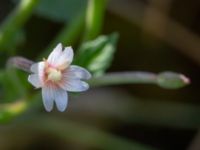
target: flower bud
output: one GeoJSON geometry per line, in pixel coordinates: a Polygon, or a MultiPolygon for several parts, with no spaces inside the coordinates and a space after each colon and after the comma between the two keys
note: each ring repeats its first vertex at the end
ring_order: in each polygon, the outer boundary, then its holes
{"type": "Polygon", "coordinates": [[[188,78],[185,76],[181,74],[170,72],[162,72],[164,73],[160,73],[157,78],[157,84],[161,87],[168,89],[174,89],[181,88],[189,84],[190,82],[189,78],[188,78]]]}

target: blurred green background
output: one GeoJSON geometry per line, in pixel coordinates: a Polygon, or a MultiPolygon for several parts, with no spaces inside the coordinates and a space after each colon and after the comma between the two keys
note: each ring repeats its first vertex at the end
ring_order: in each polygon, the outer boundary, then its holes
{"type": "Polygon", "coordinates": [[[19,149],[24,150],[63,150],[67,149],[72,150],[176,150],[200,150],[200,108],[199,104],[200,72],[199,66],[200,62],[200,2],[193,0],[88,0],[0,0],[0,94],[0,150],[7,150],[19,149]],[[70,93],[68,109],[62,114],[55,109],[50,113],[46,113],[42,105],[41,91],[33,88],[27,81],[28,73],[13,68],[9,69],[6,66],[8,59],[13,56],[22,56],[34,61],[41,60],[48,55],[58,42],[62,42],[66,46],[72,45],[76,53],[74,63],[88,68],[96,77],[103,76],[105,72],[146,71],[157,73],[167,71],[180,72],[190,78],[191,84],[183,88],[174,90],[162,88],[156,85],[146,84],[128,84],[93,87],[86,92],[78,94],[70,93]]]}

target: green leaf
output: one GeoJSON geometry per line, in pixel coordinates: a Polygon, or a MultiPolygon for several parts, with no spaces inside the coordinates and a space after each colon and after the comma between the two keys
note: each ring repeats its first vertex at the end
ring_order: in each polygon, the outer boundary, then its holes
{"type": "Polygon", "coordinates": [[[36,10],[36,14],[37,14],[43,17],[50,19],[54,21],[61,22],[65,22],[69,20],[73,19],[73,17],[78,15],[82,10],[86,8],[86,5],[87,1],[85,0],[41,0],[36,10]]]}
{"type": "Polygon", "coordinates": [[[24,25],[30,17],[34,8],[37,6],[38,0],[21,0],[17,6],[16,7],[3,22],[0,26],[0,50],[3,51],[9,51],[8,52],[12,53],[14,52],[13,49],[18,43],[23,42],[24,38],[24,34],[23,31],[20,31],[24,25]],[[7,50],[12,50],[10,51],[7,50]],[[10,46],[7,46],[8,45],[10,46]]]}
{"type": "Polygon", "coordinates": [[[27,105],[28,107],[28,102],[23,99],[10,103],[5,103],[0,105],[0,121],[1,125],[3,123],[7,123],[22,113],[28,108],[27,105]]]}
{"type": "Polygon", "coordinates": [[[20,29],[14,33],[12,38],[10,38],[10,40],[9,44],[5,45],[5,49],[7,49],[11,52],[16,50],[17,46],[18,46],[24,43],[26,39],[26,35],[24,30],[22,29],[20,29]]]}
{"type": "Polygon", "coordinates": [[[9,69],[0,71],[0,88],[3,92],[1,96],[6,102],[12,101],[25,96],[27,92],[26,87],[27,87],[27,83],[25,87],[25,82],[23,81],[27,79],[28,78],[24,78],[25,76],[25,74],[21,73],[18,71],[12,69],[9,69]],[[22,77],[23,76],[23,79],[22,77]]]}
{"type": "Polygon", "coordinates": [[[94,40],[84,43],[79,50],[77,56],[75,60],[75,64],[77,64],[88,69],[94,75],[102,75],[105,71],[110,65],[112,61],[114,53],[116,49],[116,46],[118,38],[118,34],[114,33],[109,36],[101,36],[94,40]]]}

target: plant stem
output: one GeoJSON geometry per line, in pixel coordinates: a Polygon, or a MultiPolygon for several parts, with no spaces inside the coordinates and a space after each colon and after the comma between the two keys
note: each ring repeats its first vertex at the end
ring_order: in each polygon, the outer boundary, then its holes
{"type": "Polygon", "coordinates": [[[137,71],[133,72],[127,72],[109,73],[102,76],[92,78],[89,82],[91,86],[104,86],[108,85],[127,84],[156,84],[161,87],[164,88],[173,89],[177,89],[182,87],[190,83],[189,79],[183,75],[181,74],[170,72],[162,72],[158,74],[151,73],[149,72],[144,72],[137,71]]]}
{"type": "Polygon", "coordinates": [[[104,16],[106,5],[106,0],[88,0],[88,3],[86,17],[86,25],[85,30],[84,41],[92,40],[93,39],[98,36],[98,35],[101,31],[101,30],[103,23],[104,16]]]}
{"type": "Polygon", "coordinates": [[[31,14],[33,10],[36,6],[38,2],[38,0],[21,0],[21,1],[17,7],[10,15],[0,27],[0,50],[4,50],[4,47],[9,44],[10,40],[13,38],[17,31],[21,28],[31,15],[31,14]]]}
{"type": "Polygon", "coordinates": [[[92,87],[93,86],[104,86],[109,85],[126,84],[139,83],[152,84],[156,83],[156,74],[155,74],[148,72],[118,72],[116,73],[109,73],[99,77],[95,77],[93,78],[89,81],[92,87]]]}

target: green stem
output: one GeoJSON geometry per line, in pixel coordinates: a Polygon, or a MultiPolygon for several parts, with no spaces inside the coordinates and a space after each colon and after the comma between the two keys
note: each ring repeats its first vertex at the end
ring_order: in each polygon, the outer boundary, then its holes
{"type": "Polygon", "coordinates": [[[1,26],[0,29],[0,49],[3,50],[4,50],[4,47],[9,44],[10,41],[18,30],[21,28],[31,15],[33,10],[36,6],[38,2],[38,0],[21,0],[21,1],[17,7],[10,15],[1,26]]]}
{"type": "Polygon", "coordinates": [[[101,31],[101,30],[103,23],[104,15],[106,7],[106,0],[88,0],[88,3],[86,17],[86,27],[85,31],[84,40],[85,41],[91,40],[98,36],[101,31]]]}
{"type": "Polygon", "coordinates": [[[157,74],[152,73],[148,72],[142,72],[137,71],[133,72],[127,72],[109,73],[102,76],[92,78],[89,82],[91,86],[104,86],[108,85],[127,84],[156,84],[161,87],[163,88],[172,89],[177,89],[189,84],[190,82],[188,78],[181,74],[170,72],[164,72],[157,74]]]}
{"type": "Polygon", "coordinates": [[[149,83],[151,84],[156,83],[156,75],[152,73],[146,72],[121,72],[117,73],[109,73],[99,77],[95,77],[93,78],[89,81],[91,86],[103,86],[110,85],[125,84],[142,83],[148,84],[149,83]]]}

